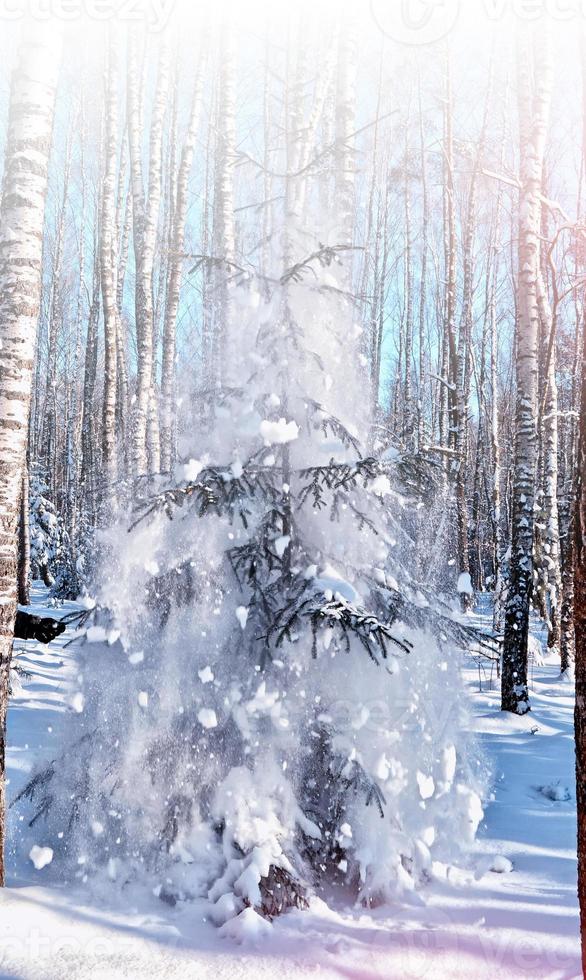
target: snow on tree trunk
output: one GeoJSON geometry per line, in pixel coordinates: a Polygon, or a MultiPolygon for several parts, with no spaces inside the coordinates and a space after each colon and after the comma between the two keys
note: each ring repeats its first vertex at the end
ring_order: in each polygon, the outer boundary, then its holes
{"type": "Polygon", "coordinates": [[[541,202],[544,156],[551,95],[552,63],[548,33],[527,32],[519,41],[518,69],[519,73],[520,151],[521,155],[516,337],[516,391],[511,560],[505,619],[501,703],[503,710],[521,714],[529,710],[527,679],[527,650],[531,594],[533,585],[533,538],[537,443],[536,421],[537,415],[538,332],[539,328],[538,282],[540,264],[541,202]]]}
{"type": "Polygon", "coordinates": [[[12,81],[3,190],[0,214],[0,884],[4,883],[5,744],[8,684],[17,596],[18,530],[26,452],[34,354],[41,295],[42,246],[49,157],[51,145],[55,91],[57,82],[59,38],[46,23],[28,24],[18,55],[18,62],[12,81]]]}

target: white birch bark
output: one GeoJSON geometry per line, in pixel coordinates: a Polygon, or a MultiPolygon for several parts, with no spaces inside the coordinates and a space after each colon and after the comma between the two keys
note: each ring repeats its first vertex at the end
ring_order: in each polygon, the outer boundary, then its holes
{"type": "Polygon", "coordinates": [[[527,681],[527,648],[533,573],[533,554],[534,509],[537,447],[536,419],[537,415],[538,336],[539,322],[538,281],[540,265],[541,201],[544,156],[551,98],[552,60],[548,34],[540,28],[537,34],[527,31],[519,40],[518,62],[519,78],[520,150],[521,155],[516,336],[516,428],[514,454],[512,535],[509,589],[506,605],[501,700],[502,709],[521,714],[529,709],[527,681]]]}
{"type": "Polygon", "coordinates": [[[161,469],[164,473],[171,471],[175,461],[176,360],[176,328],[180,297],[180,285],[184,259],[185,241],[185,227],[188,205],[188,188],[201,116],[205,59],[201,54],[193,92],[190,116],[182,150],[176,180],[176,197],[172,217],[171,243],[163,333],[161,387],[161,423],[160,427],[161,469]]]}
{"type": "Polygon", "coordinates": [[[101,208],[101,197],[96,204],[96,228],[94,236],[94,248],[91,298],[89,308],[86,341],[80,427],[81,431],[81,449],[80,480],[85,504],[90,520],[95,523],[97,510],[95,460],[96,451],[95,440],[94,398],[97,369],[98,343],[98,326],[101,306],[100,297],[100,252],[98,239],[101,208]]]}
{"type": "MultiPolygon", "coordinates": [[[[122,314],[124,289],[132,214],[132,196],[127,187],[127,154],[125,150],[125,139],[122,139],[120,150],[120,161],[118,169],[118,183],[116,213],[116,223],[113,247],[113,274],[116,284],[116,442],[126,448],[127,442],[129,403],[129,394],[127,344],[126,330],[122,314]]],[[[119,478],[124,479],[131,474],[126,452],[118,453],[118,464],[119,478]]]]}
{"type": "MultiPolygon", "coordinates": [[[[441,447],[454,449],[456,412],[456,390],[457,362],[456,337],[456,297],[457,281],[456,258],[456,218],[455,211],[452,83],[450,54],[447,48],[445,63],[445,90],[443,151],[444,159],[443,211],[444,217],[443,237],[444,257],[443,333],[441,351],[440,374],[441,380],[439,394],[440,403],[439,420],[439,439],[441,447]]],[[[449,455],[445,455],[444,462],[446,480],[452,468],[449,455]]]]}
{"type": "Polygon", "coordinates": [[[115,249],[116,209],[118,166],[118,110],[119,54],[117,39],[111,29],[109,41],[105,91],[104,173],[103,177],[99,248],[101,285],[104,327],[104,381],[102,435],[102,465],[100,499],[101,518],[105,523],[109,519],[117,473],[116,444],[117,348],[118,317],[114,263],[115,249]]]}
{"type": "Polygon", "coordinates": [[[70,394],[70,403],[66,420],[65,445],[66,468],[65,473],[65,519],[71,550],[72,565],[76,568],[77,544],[77,519],[81,502],[79,475],[80,459],[80,438],[81,432],[79,406],[81,398],[81,386],[79,382],[79,370],[81,363],[82,341],[82,330],[84,315],[84,301],[86,290],[85,276],[86,262],[87,184],[85,169],[85,145],[86,133],[83,97],[80,106],[80,176],[81,208],[78,242],[78,287],[75,322],[75,337],[69,384],[70,394]]]}
{"type": "Polygon", "coordinates": [[[327,101],[333,85],[335,75],[338,35],[336,30],[332,41],[328,46],[324,55],[323,64],[313,100],[312,109],[300,143],[299,155],[295,165],[295,170],[298,175],[295,211],[298,216],[310,217],[306,211],[307,200],[311,182],[308,170],[312,157],[317,151],[317,144],[316,140],[319,124],[323,117],[326,109],[327,101]]]}
{"type": "Polygon", "coordinates": [[[490,340],[490,390],[491,394],[490,407],[491,481],[491,519],[493,531],[493,555],[494,595],[493,628],[500,633],[502,626],[502,598],[504,587],[502,571],[502,557],[503,546],[501,502],[501,452],[499,427],[498,340],[496,297],[498,284],[500,223],[501,211],[501,197],[499,192],[496,205],[494,236],[492,246],[494,253],[491,266],[487,315],[489,320],[490,340]]]}
{"type": "MultiPolygon", "coordinates": [[[[501,239],[503,203],[503,186],[500,182],[497,190],[490,244],[491,258],[487,288],[487,316],[489,323],[490,351],[490,416],[489,420],[490,434],[490,459],[491,473],[490,516],[492,527],[492,543],[494,590],[493,611],[493,630],[499,634],[503,630],[504,600],[506,584],[503,572],[503,558],[502,495],[501,491],[502,465],[501,436],[499,418],[499,345],[497,307],[497,296],[501,263],[501,239]]],[[[502,107],[500,170],[504,172],[507,129],[507,116],[509,101],[509,83],[507,79],[502,107]]]]}
{"type": "Polygon", "coordinates": [[[138,67],[137,36],[132,30],[129,41],[128,72],[128,126],[132,181],[135,261],[136,270],[135,309],[137,341],[137,382],[132,445],[133,475],[140,477],[159,470],[159,447],[153,427],[148,427],[148,417],[154,379],[154,329],[153,274],[162,184],[162,162],[163,130],[170,77],[169,51],[167,38],[162,36],[159,54],[157,80],[150,127],[148,185],[145,199],[141,154],[141,79],[138,67]]]}
{"type": "Polygon", "coordinates": [[[222,385],[224,353],[228,339],[231,316],[231,287],[229,281],[232,271],[231,264],[235,259],[235,233],[233,170],[235,155],[235,109],[234,38],[231,26],[226,20],[222,26],[222,40],[220,58],[217,124],[218,130],[216,157],[214,208],[214,255],[222,260],[222,264],[216,267],[215,290],[217,296],[214,329],[212,367],[212,385],[222,385]]]}
{"type": "Polygon", "coordinates": [[[543,275],[540,269],[537,281],[537,291],[539,308],[546,346],[547,372],[544,382],[546,388],[540,424],[543,458],[543,528],[541,536],[541,554],[540,584],[544,591],[544,607],[548,632],[548,647],[559,653],[560,639],[560,618],[562,591],[560,553],[558,490],[558,391],[556,375],[556,344],[557,320],[550,303],[543,275]]]}
{"type": "Polygon", "coordinates": [[[20,605],[30,605],[30,587],[31,571],[30,548],[30,523],[29,510],[30,506],[29,483],[29,466],[27,458],[23,470],[23,482],[20,511],[19,534],[18,581],[17,599],[20,605]]]}
{"type": "MultiPolygon", "coordinates": [[[[469,432],[470,370],[474,305],[475,243],[477,215],[477,201],[478,179],[483,158],[492,88],[492,63],[491,59],[485,105],[481,129],[475,154],[468,194],[467,213],[462,247],[463,259],[462,313],[460,323],[457,362],[457,397],[456,414],[454,419],[456,456],[455,465],[456,500],[459,574],[470,574],[469,538],[468,529],[469,520],[467,494],[467,478],[469,447],[469,432]]],[[[461,593],[461,601],[464,611],[471,607],[471,596],[467,593],[461,593]]]]}
{"type": "MultiPolygon", "coordinates": [[[[335,199],[338,218],[338,240],[335,244],[351,247],[354,243],[355,197],[356,164],[353,134],[355,126],[356,108],[356,42],[353,32],[353,23],[347,15],[342,21],[339,34],[338,49],[336,120],[335,191],[335,199]]],[[[352,280],[352,252],[348,252],[343,258],[342,285],[349,290],[352,280]]]]}
{"type": "Polygon", "coordinates": [[[55,94],[58,70],[60,38],[47,24],[28,24],[19,52],[17,66],[12,80],[2,201],[0,212],[0,884],[4,884],[5,742],[8,683],[17,597],[18,530],[27,440],[34,354],[41,295],[42,243],[55,94]]]}
{"type": "Polygon", "coordinates": [[[65,230],[71,168],[72,140],[70,134],[67,139],[63,169],[62,193],[56,217],[55,239],[52,259],[49,310],[47,325],[47,375],[45,407],[42,430],[41,450],[49,476],[49,486],[52,501],[56,502],[58,472],[57,461],[57,443],[58,439],[57,424],[57,358],[64,318],[63,301],[64,285],[62,279],[65,230]]]}
{"type": "Polygon", "coordinates": [[[420,452],[427,441],[426,433],[425,404],[427,359],[426,354],[426,317],[427,295],[427,278],[430,216],[429,211],[429,194],[427,164],[427,154],[425,140],[420,73],[418,71],[418,106],[420,150],[421,194],[422,223],[421,230],[421,252],[419,306],[418,314],[419,374],[418,407],[418,447],[420,452]]]}

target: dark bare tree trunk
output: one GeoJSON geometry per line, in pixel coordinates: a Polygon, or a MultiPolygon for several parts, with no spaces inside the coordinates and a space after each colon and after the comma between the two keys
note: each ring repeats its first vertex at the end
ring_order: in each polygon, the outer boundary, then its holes
{"type": "Polygon", "coordinates": [[[580,914],[583,971],[586,976],[586,361],[583,356],[581,374],[581,398],[576,486],[576,500],[574,522],[574,542],[575,546],[574,563],[574,618],[575,640],[575,730],[578,868],[578,891],[580,914]]]}

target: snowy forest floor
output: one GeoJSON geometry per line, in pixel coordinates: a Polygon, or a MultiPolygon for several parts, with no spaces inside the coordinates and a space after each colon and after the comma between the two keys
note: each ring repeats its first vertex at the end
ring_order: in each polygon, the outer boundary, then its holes
{"type": "MultiPolygon", "coordinates": [[[[152,900],[130,894],[98,897],[78,887],[63,887],[51,866],[37,872],[16,846],[9,852],[9,886],[0,893],[0,980],[157,978],[255,978],[343,978],[361,980],[470,976],[475,978],[580,977],[576,873],[572,686],[560,680],[556,662],[531,665],[531,713],[523,718],[504,717],[499,710],[498,680],[471,660],[466,672],[474,726],[495,773],[494,798],[486,807],[485,819],[465,871],[450,868],[444,880],[435,881],[416,904],[367,911],[341,907],[334,897],[314,899],[310,911],[288,913],[262,936],[258,948],[223,938],[205,918],[205,903],[169,908],[153,895],[152,900]]],[[[15,691],[9,714],[9,798],[16,796],[38,758],[47,759],[59,743],[59,728],[68,710],[71,686],[76,670],[76,649],[66,634],[49,647],[18,642],[18,660],[29,675],[15,691]]],[[[60,610],[46,607],[46,591],[35,587],[33,601],[35,613],[59,616],[76,607],[66,602],[60,610]]],[[[12,811],[8,839],[18,842],[21,826],[12,811]]],[[[42,822],[37,825],[35,841],[43,845],[42,822]]],[[[488,626],[482,608],[475,618],[488,626]]]]}

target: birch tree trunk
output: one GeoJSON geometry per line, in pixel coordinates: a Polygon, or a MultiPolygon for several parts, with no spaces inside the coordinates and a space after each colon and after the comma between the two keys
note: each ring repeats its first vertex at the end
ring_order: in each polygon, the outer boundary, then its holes
{"type": "MultiPolygon", "coordinates": [[[[338,42],[337,98],[335,123],[337,152],[336,156],[335,187],[336,206],[338,214],[338,228],[339,240],[336,244],[352,246],[354,229],[356,164],[353,138],[356,110],[356,42],[353,34],[354,22],[348,14],[342,21],[338,42]]],[[[352,251],[343,258],[342,286],[349,290],[352,280],[352,251]]]]}
{"type": "Polygon", "coordinates": [[[562,673],[572,669],[575,658],[574,589],[575,564],[574,487],[577,461],[578,424],[575,413],[580,411],[580,371],[583,355],[583,334],[586,328],[586,320],[580,303],[576,299],[576,328],[571,391],[570,412],[567,424],[566,445],[566,462],[564,478],[564,487],[560,509],[563,529],[560,542],[560,548],[562,555],[562,600],[560,618],[560,669],[562,673]]]}
{"type": "Polygon", "coordinates": [[[205,60],[202,51],[193,93],[191,111],[176,180],[176,199],[173,211],[166,301],[163,334],[161,388],[161,422],[160,429],[161,451],[161,470],[166,473],[171,471],[175,461],[175,391],[176,331],[180,294],[180,285],[185,243],[185,227],[188,204],[188,183],[192,167],[201,114],[205,60]]]}
{"type": "Polygon", "coordinates": [[[77,550],[77,519],[81,504],[79,475],[80,465],[80,442],[81,428],[79,424],[79,410],[81,390],[79,382],[79,371],[81,363],[82,333],[86,287],[85,277],[86,263],[86,247],[85,243],[87,216],[87,193],[85,167],[85,119],[83,98],[80,107],[80,183],[81,207],[78,246],[79,261],[75,326],[75,337],[70,387],[71,395],[71,403],[66,424],[65,439],[65,521],[71,549],[72,566],[76,568],[77,550]]]}
{"type": "MultiPolygon", "coordinates": [[[[314,96],[313,107],[304,132],[295,167],[296,172],[300,175],[297,184],[297,198],[295,206],[295,212],[299,218],[303,217],[310,221],[311,214],[305,213],[311,182],[309,175],[306,171],[312,155],[317,150],[316,137],[319,125],[326,111],[328,99],[335,75],[338,41],[337,30],[332,40],[324,53],[320,76],[318,80],[314,96]]],[[[269,200],[270,189],[266,199],[269,200]]]]}
{"type": "MultiPolygon", "coordinates": [[[[455,479],[459,573],[470,575],[470,562],[468,525],[467,478],[469,447],[469,433],[470,369],[474,304],[475,245],[477,214],[477,200],[478,180],[483,158],[492,92],[492,62],[491,58],[483,119],[475,155],[469,190],[463,245],[463,272],[462,303],[457,362],[457,408],[455,420],[456,475],[455,479]]],[[[472,605],[472,597],[464,591],[460,597],[464,612],[472,605]]]]}
{"type": "Polygon", "coordinates": [[[104,325],[104,385],[102,431],[102,475],[103,485],[100,491],[101,520],[107,522],[112,502],[117,474],[116,443],[117,345],[117,329],[118,317],[114,260],[118,158],[118,50],[117,41],[112,30],[109,41],[105,96],[106,100],[105,118],[104,176],[103,180],[99,254],[104,325]]]}
{"type": "Polygon", "coordinates": [[[222,26],[218,95],[217,118],[218,134],[217,138],[214,204],[214,254],[223,261],[216,267],[215,288],[217,298],[212,349],[212,386],[222,385],[224,356],[231,319],[231,286],[229,280],[233,271],[232,267],[235,257],[235,233],[233,171],[235,156],[235,108],[234,41],[232,27],[225,21],[222,26]]]}
{"type": "MultiPolygon", "coordinates": [[[[382,225],[379,202],[375,200],[379,167],[379,123],[382,89],[383,50],[381,49],[377,90],[377,99],[373,130],[370,182],[366,214],[365,240],[368,244],[362,255],[361,295],[364,320],[368,323],[364,341],[364,352],[369,371],[368,381],[370,392],[370,413],[372,421],[376,419],[378,407],[380,380],[378,366],[378,284],[381,250],[381,231],[382,225]]],[[[373,443],[376,438],[373,431],[373,443]]]]}
{"type": "MultiPolygon", "coordinates": [[[[501,249],[500,243],[502,219],[502,187],[500,183],[496,195],[493,229],[491,239],[492,261],[490,267],[490,280],[488,284],[487,310],[490,326],[490,436],[491,452],[490,456],[491,474],[490,512],[492,527],[492,543],[494,590],[493,609],[493,629],[499,634],[503,629],[503,601],[505,585],[502,566],[503,548],[501,483],[502,475],[501,441],[499,429],[499,395],[498,372],[499,353],[497,311],[497,295],[499,276],[501,249]]],[[[504,168],[505,155],[506,117],[509,89],[507,85],[503,107],[502,143],[500,163],[502,172],[504,168]]]]}
{"type": "MultiPolygon", "coordinates": [[[[81,449],[80,480],[85,503],[92,521],[96,521],[95,465],[94,400],[97,369],[98,343],[98,326],[101,306],[100,297],[100,253],[98,239],[99,230],[97,226],[94,238],[94,252],[91,303],[89,308],[85,354],[81,415],[81,449]]],[[[101,202],[97,202],[96,225],[99,226],[99,214],[101,210],[101,202]]]]}
{"type": "Polygon", "coordinates": [[[51,498],[53,503],[57,503],[57,482],[58,478],[57,465],[57,359],[64,319],[63,286],[62,278],[64,245],[71,165],[72,141],[69,135],[66,145],[61,199],[56,217],[56,225],[54,249],[51,266],[50,300],[47,327],[47,375],[45,409],[42,427],[41,450],[47,472],[51,498]]]}
{"type": "Polygon", "coordinates": [[[548,647],[559,652],[560,640],[560,614],[562,590],[560,556],[558,491],[558,394],[556,374],[556,350],[557,310],[552,310],[547,293],[544,277],[540,269],[537,286],[539,308],[545,343],[546,375],[544,379],[545,391],[539,425],[542,443],[543,465],[543,518],[541,567],[540,574],[544,595],[543,603],[548,633],[548,647]]]}
{"type": "MultiPolygon", "coordinates": [[[[443,140],[444,162],[443,205],[444,219],[444,271],[445,279],[443,303],[443,329],[440,372],[441,377],[440,394],[440,428],[439,435],[441,447],[454,449],[455,424],[457,407],[456,402],[457,355],[456,342],[456,297],[457,281],[456,258],[456,229],[453,148],[453,116],[451,68],[449,50],[446,50],[445,75],[444,135],[443,140]]],[[[453,469],[449,455],[445,456],[446,477],[453,469]]]]}
{"type": "Polygon", "coordinates": [[[139,477],[159,469],[159,446],[152,427],[148,427],[149,404],[153,396],[154,370],[153,348],[154,339],[153,274],[162,183],[162,162],[163,128],[170,77],[169,54],[167,39],[163,36],[159,53],[157,80],[150,128],[148,186],[145,199],[141,154],[141,75],[139,68],[136,31],[132,30],[129,41],[128,80],[128,125],[132,183],[135,263],[136,267],[135,310],[137,340],[137,382],[132,451],[134,475],[139,477]]]}
{"type": "Polygon", "coordinates": [[[537,415],[538,339],[539,320],[538,281],[540,266],[541,201],[544,156],[551,96],[552,62],[548,35],[542,29],[536,36],[528,31],[519,40],[519,81],[520,149],[521,156],[516,334],[516,392],[512,532],[509,590],[506,604],[501,699],[501,709],[519,714],[529,711],[527,680],[527,651],[533,572],[533,554],[534,508],[537,444],[536,419],[537,415]]]}
{"type": "Polygon", "coordinates": [[[19,534],[18,581],[18,603],[22,605],[30,605],[30,536],[29,513],[29,467],[27,458],[23,468],[23,478],[20,511],[19,534]]]}
{"type": "Polygon", "coordinates": [[[12,82],[2,203],[0,210],[0,885],[4,884],[5,797],[5,758],[6,718],[13,633],[17,602],[17,570],[20,509],[26,453],[35,343],[41,296],[42,243],[55,94],[58,70],[59,37],[45,23],[27,25],[27,37],[22,42],[12,82]]]}
{"type": "Polygon", "coordinates": [[[427,360],[426,355],[426,318],[428,250],[430,217],[429,212],[429,195],[427,165],[427,153],[425,138],[420,71],[418,69],[418,107],[420,152],[421,194],[421,209],[422,213],[420,275],[418,325],[419,359],[418,425],[418,448],[421,452],[426,441],[425,406],[427,360]]]}
{"type": "MultiPolygon", "coordinates": [[[[127,362],[127,339],[122,313],[125,277],[128,253],[130,230],[132,219],[132,196],[127,188],[126,173],[127,156],[125,152],[125,142],[123,138],[120,150],[120,164],[118,170],[118,184],[116,214],[115,241],[113,249],[113,274],[116,284],[116,438],[118,443],[126,447],[127,443],[127,421],[129,406],[129,392],[127,362]]],[[[119,478],[124,480],[131,474],[126,452],[118,454],[118,464],[119,478]]]]}

